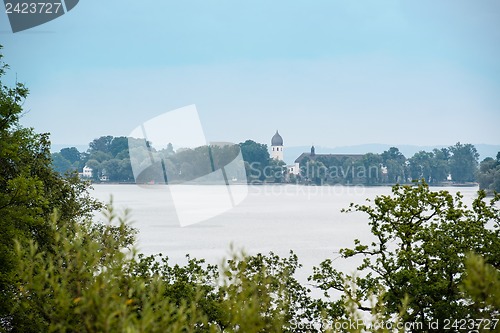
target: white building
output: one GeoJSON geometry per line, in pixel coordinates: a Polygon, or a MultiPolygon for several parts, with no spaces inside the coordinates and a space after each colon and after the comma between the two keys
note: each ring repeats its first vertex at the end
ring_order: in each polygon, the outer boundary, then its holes
{"type": "Polygon", "coordinates": [[[93,169],[87,166],[84,166],[83,168],[83,172],[81,174],[82,177],[86,178],[90,178],[92,177],[93,169]]]}
{"type": "Polygon", "coordinates": [[[288,174],[292,174],[296,175],[300,174],[300,165],[297,163],[296,163],[292,165],[286,165],[288,174]]]}
{"type": "Polygon", "coordinates": [[[270,154],[273,159],[283,160],[283,140],[277,130],[274,136],[272,137],[271,142],[271,149],[270,154]]]}
{"type": "MultiPolygon", "coordinates": [[[[271,158],[283,161],[284,159],[284,150],[283,139],[277,130],[271,140],[271,145],[270,154],[271,158]]],[[[296,163],[292,165],[286,165],[286,170],[288,174],[292,174],[296,175],[300,174],[300,170],[299,163],[296,163]]]]}

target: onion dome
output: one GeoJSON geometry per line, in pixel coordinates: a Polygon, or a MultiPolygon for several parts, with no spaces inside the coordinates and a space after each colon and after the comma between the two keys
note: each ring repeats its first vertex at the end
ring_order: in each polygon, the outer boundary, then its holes
{"type": "Polygon", "coordinates": [[[271,146],[283,146],[283,140],[282,138],[278,132],[278,130],[277,130],[275,135],[272,137],[271,142],[271,146]]]}

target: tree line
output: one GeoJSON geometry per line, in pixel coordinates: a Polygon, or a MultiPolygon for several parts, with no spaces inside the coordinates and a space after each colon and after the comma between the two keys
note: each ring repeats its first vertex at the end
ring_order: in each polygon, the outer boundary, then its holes
{"type": "Polygon", "coordinates": [[[288,172],[285,163],[271,158],[267,145],[250,140],[234,145],[215,145],[198,147],[193,149],[174,149],[171,143],[162,149],[154,149],[154,143],[148,143],[148,149],[144,148],[143,140],[124,137],[103,136],[90,142],[87,152],[79,152],[76,147],[64,148],[52,155],[52,164],[55,170],[61,174],[76,171],[82,172],[84,166],[91,167],[93,181],[104,179],[115,182],[146,182],[161,183],[165,182],[164,168],[168,171],[168,182],[181,182],[196,179],[232,161],[241,150],[246,174],[234,178],[247,178],[248,182],[338,184],[358,184],[369,185],[407,183],[417,180],[424,179],[428,184],[459,183],[468,183],[479,182],[483,189],[499,190],[498,162],[491,158],[486,158],[479,169],[479,155],[474,145],[458,143],[452,146],[431,151],[419,151],[408,159],[395,146],[381,153],[368,153],[356,156],[348,155],[320,155],[306,157],[300,161],[300,174],[288,172]],[[139,165],[149,160],[151,152],[164,163],[150,166],[134,177],[132,163],[139,165]]]}
{"type": "MultiPolygon", "coordinates": [[[[272,253],[251,255],[236,254],[219,267],[188,256],[186,265],[172,265],[165,255],[143,256],[134,249],[136,231],[127,224],[127,215],[117,213],[111,204],[104,205],[88,196],[87,184],[76,177],[63,177],[52,168],[49,136],[21,126],[22,105],[29,92],[20,82],[11,88],[1,81],[6,69],[0,53],[0,332],[313,332],[394,332],[382,324],[392,323],[397,332],[423,332],[460,331],[462,326],[471,331],[497,331],[500,310],[500,194],[486,200],[485,191],[479,191],[472,205],[464,205],[461,196],[442,191],[433,192],[425,182],[394,186],[390,195],[382,195],[364,205],[353,205],[345,210],[365,214],[375,240],[368,245],[354,239],[352,247],[340,250],[340,260],[327,258],[314,269],[307,286],[295,280],[295,271],[302,266],[293,251],[288,257],[280,257],[272,253]],[[338,262],[356,256],[366,258],[358,269],[362,274],[350,276],[338,269],[338,262]],[[325,292],[325,297],[317,298],[310,291],[314,288],[325,292]],[[97,209],[104,213],[102,221],[93,217],[97,209]],[[378,326],[371,325],[360,312],[365,312],[378,326]]],[[[495,160],[485,171],[498,168],[495,160]]]]}
{"type": "Polygon", "coordinates": [[[490,193],[495,191],[500,193],[500,152],[496,155],[496,159],[489,157],[485,159],[480,163],[478,175],[478,181],[481,189],[488,191],[490,193]]]}
{"type": "Polygon", "coordinates": [[[241,180],[247,176],[249,180],[264,181],[268,179],[274,181],[274,176],[277,171],[283,174],[282,162],[271,159],[266,145],[249,140],[236,145],[213,145],[197,147],[192,149],[184,148],[174,149],[171,143],[164,149],[155,149],[154,143],[148,142],[146,147],[143,140],[124,137],[102,136],[89,143],[89,149],[85,152],[80,152],[74,147],[64,148],[57,152],[52,154],[52,165],[55,171],[62,175],[74,172],[82,172],[85,166],[92,168],[92,180],[99,181],[104,175],[108,181],[119,182],[147,182],[162,183],[166,181],[162,168],[168,169],[169,182],[179,182],[193,180],[209,173],[231,162],[241,151],[245,168],[245,175],[239,175],[241,180]],[[143,163],[149,163],[151,153],[157,161],[163,161],[164,165],[157,163],[144,168],[139,175],[134,176],[132,164],[139,166],[143,163]],[[277,167],[265,177],[265,170],[270,167],[277,167]]]}
{"type": "Polygon", "coordinates": [[[430,184],[440,184],[450,181],[457,183],[469,183],[477,181],[478,163],[479,154],[473,144],[463,144],[459,142],[447,148],[435,149],[431,152],[419,151],[409,158],[404,156],[397,147],[392,147],[380,154],[368,153],[360,156],[344,155],[319,155],[315,157],[307,157],[300,162],[301,169],[300,180],[306,180],[319,184],[363,184],[367,185],[384,184],[409,183],[415,180],[423,179],[430,184]]]}

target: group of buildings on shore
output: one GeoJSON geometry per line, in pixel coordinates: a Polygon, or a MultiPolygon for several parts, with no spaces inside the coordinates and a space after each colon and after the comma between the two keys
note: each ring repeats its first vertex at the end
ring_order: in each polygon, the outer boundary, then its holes
{"type": "MultiPolygon", "coordinates": [[[[318,154],[316,153],[314,145],[312,145],[310,151],[311,152],[304,152],[295,159],[294,164],[288,165],[286,166],[288,174],[299,175],[301,171],[300,166],[305,159],[311,160],[315,160],[322,157],[327,158],[336,158],[340,160],[347,158],[349,158],[352,160],[359,160],[363,158],[363,154],[318,154]]],[[[284,146],[283,139],[277,130],[271,140],[270,154],[271,158],[283,161],[284,159],[284,146]]]]}
{"type": "MultiPolygon", "coordinates": [[[[314,145],[310,148],[310,152],[304,152],[299,156],[295,159],[294,164],[286,165],[287,172],[288,174],[299,175],[301,171],[300,166],[303,161],[307,158],[309,160],[314,160],[321,157],[325,157],[329,158],[334,157],[340,159],[349,158],[353,160],[361,159],[364,156],[361,154],[316,154],[314,145]]],[[[276,159],[282,161],[284,160],[284,142],[282,137],[277,130],[271,140],[270,154],[271,158],[276,159]]],[[[85,165],[81,173],[79,173],[80,177],[85,178],[92,178],[93,174],[93,169],[85,165]]],[[[107,177],[103,175],[101,181],[107,181],[107,177]]]]}

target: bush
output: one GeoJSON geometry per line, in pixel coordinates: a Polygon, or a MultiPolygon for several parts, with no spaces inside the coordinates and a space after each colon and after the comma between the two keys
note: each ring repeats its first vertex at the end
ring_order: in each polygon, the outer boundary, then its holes
{"type": "Polygon", "coordinates": [[[460,194],[453,196],[446,191],[432,192],[426,183],[419,183],[412,186],[393,186],[393,195],[379,196],[374,201],[374,205],[352,205],[346,212],[363,212],[368,215],[371,231],[376,240],[370,244],[362,244],[359,240],[355,240],[354,248],[341,250],[341,257],[363,256],[363,263],[358,268],[360,276],[352,278],[335,269],[331,260],[326,260],[318,267],[314,269],[314,274],[311,278],[320,288],[326,291],[333,289],[342,292],[342,299],[330,304],[330,308],[343,309],[346,301],[349,297],[362,309],[370,312],[373,308],[367,305],[370,295],[376,294],[382,291],[384,310],[388,315],[397,315],[403,305],[403,300],[408,299],[403,320],[410,323],[421,323],[422,327],[429,328],[431,323],[457,319],[479,318],[488,309],[480,305],[470,305],[461,287],[463,283],[470,287],[470,282],[466,278],[466,257],[471,251],[481,256],[491,269],[498,271],[500,267],[500,215],[498,207],[499,194],[486,203],[484,192],[480,191],[470,208],[465,205],[460,194]],[[352,283],[358,288],[354,290],[344,287],[352,283]]]}

